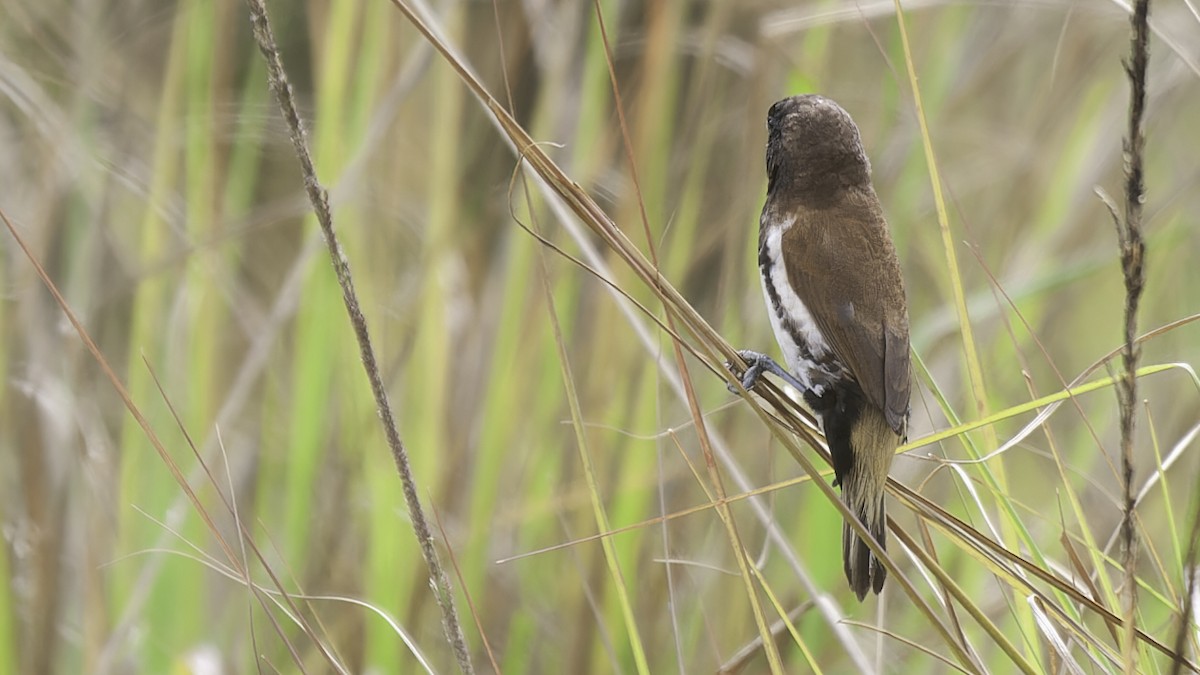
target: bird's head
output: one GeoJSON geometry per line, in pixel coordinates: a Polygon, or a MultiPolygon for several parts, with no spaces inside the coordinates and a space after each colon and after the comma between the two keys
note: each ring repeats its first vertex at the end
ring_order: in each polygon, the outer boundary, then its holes
{"type": "Polygon", "coordinates": [[[767,119],[768,137],[766,154],[769,193],[778,188],[808,192],[834,191],[843,187],[868,184],[870,179],[870,167],[857,126],[847,112],[831,99],[812,94],[789,97],[771,105],[767,119]]]}

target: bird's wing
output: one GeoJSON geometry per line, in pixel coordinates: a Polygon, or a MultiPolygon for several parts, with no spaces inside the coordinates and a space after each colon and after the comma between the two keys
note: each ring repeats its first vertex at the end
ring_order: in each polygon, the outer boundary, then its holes
{"type": "Polygon", "coordinates": [[[869,190],[858,192],[838,207],[819,209],[795,208],[796,222],[783,233],[782,251],[790,282],[836,356],[850,370],[870,403],[882,411],[893,430],[902,435],[909,408],[910,386],[909,326],[902,278],[896,254],[875,194],[869,190]],[[864,264],[876,266],[870,274],[860,266],[864,264]],[[849,249],[859,250],[859,255],[850,254],[849,249]]]}

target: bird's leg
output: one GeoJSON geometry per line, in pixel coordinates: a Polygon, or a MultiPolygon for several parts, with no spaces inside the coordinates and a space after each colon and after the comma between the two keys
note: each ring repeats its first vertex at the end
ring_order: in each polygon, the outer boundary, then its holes
{"type": "MultiPolygon", "coordinates": [[[[773,373],[795,388],[802,394],[809,389],[794,376],[768,355],[750,350],[742,350],[737,353],[749,366],[741,378],[741,386],[748,391],[752,390],[758,380],[764,372],[773,373]]],[[[732,392],[736,394],[736,390],[730,385],[726,386],[732,392]]],[[[731,363],[726,363],[727,367],[733,368],[731,363]]]]}

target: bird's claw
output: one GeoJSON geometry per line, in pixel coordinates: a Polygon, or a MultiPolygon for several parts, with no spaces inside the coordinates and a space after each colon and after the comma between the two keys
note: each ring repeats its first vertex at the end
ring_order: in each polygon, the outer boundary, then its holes
{"type": "MultiPolygon", "coordinates": [[[[764,372],[770,372],[776,375],[802,393],[809,389],[794,376],[769,356],[752,350],[741,350],[737,353],[747,364],[747,368],[739,379],[743,389],[751,392],[764,372]]],[[[731,362],[726,362],[725,366],[732,373],[736,375],[736,366],[731,362]]],[[[728,382],[726,386],[731,393],[738,393],[738,389],[728,382]]]]}
{"type": "MultiPolygon", "coordinates": [[[[765,367],[764,360],[770,360],[765,355],[751,350],[741,350],[737,353],[747,364],[747,368],[738,378],[742,388],[749,392],[755,386],[765,367]]],[[[733,375],[738,376],[737,367],[732,361],[726,361],[725,366],[733,375]]],[[[726,387],[731,393],[738,394],[738,389],[731,383],[727,383],[726,387]]]]}

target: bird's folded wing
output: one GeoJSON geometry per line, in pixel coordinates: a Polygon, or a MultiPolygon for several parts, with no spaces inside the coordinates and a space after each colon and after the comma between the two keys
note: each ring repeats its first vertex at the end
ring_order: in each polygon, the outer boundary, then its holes
{"type": "Polygon", "coordinates": [[[909,408],[910,389],[908,321],[902,280],[894,249],[887,235],[886,224],[877,206],[854,199],[839,207],[823,209],[797,209],[797,221],[784,233],[783,254],[789,280],[839,361],[853,374],[869,402],[884,413],[891,429],[902,435],[909,408]]]}

